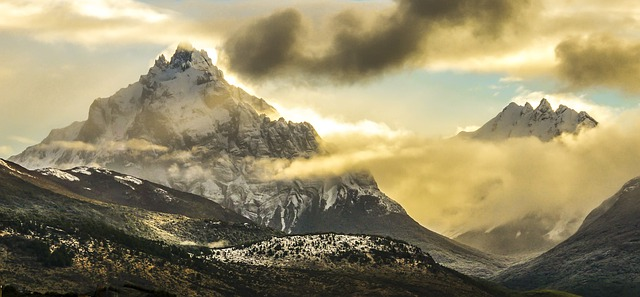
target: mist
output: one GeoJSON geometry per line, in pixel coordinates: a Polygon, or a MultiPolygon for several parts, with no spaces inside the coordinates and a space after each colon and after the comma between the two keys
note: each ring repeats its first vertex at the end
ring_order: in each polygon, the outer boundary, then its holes
{"type": "Polygon", "coordinates": [[[314,178],[357,170],[368,170],[373,174],[382,190],[405,208],[411,216],[426,227],[449,236],[455,236],[469,230],[489,230],[498,225],[533,214],[540,214],[560,219],[551,234],[570,234],[577,229],[586,214],[615,192],[628,180],[640,174],[640,160],[639,156],[640,136],[635,132],[640,122],[640,109],[623,114],[616,120],[577,135],[564,135],[550,142],[542,142],[535,138],[519,138],[498,142],[484,142],[457,138],[445,139],[431,139],[408,135],[397,137],[368,137],[364,135],[345,135],[325,138],[326,145],[332,150],[331,154],[308,159],[263,161],[263,165],[272,168],[265,176],[274,179],[314,178]]]}

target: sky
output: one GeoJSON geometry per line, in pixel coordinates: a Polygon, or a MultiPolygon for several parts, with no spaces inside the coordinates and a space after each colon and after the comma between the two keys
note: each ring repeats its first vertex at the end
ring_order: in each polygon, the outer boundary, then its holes
{"type": "MultiPolygon", "coordinates": [[[[634,0],[552,0],[524,1],[496,0],[359,0],[293,0],[275,1],[247,0],[171,0],[147,1],[125,0],[14,0],[0,2],[0,120],[0,157],[7,158],[40,141],[53,129],[86,119],[89,107],[96,98],[109,96],[144,75],[160,53],[170,54],[182,40],[208,51],[229,80],[274,105],[286,119],[311,122],[334,150],[339,165],[324,170],[333,171],[363,167],[373,172],[383,190],[406,207],[423,224],[450,235],[464,229],[463,218],[486,211],[498,212],[497,208],[521,208],[508,216],[517,217],[539,208],[550,211],[568,203],[581,205],[572,212],[583,215],[629,178],[638,175],[633,125],[640,97],[640,4],[634,0]],[[560,104],[589,112],[604,127],[580,140],[571,139],[545,144],[523,140],[497,145],[442,142],[462,130],[474,130],[500,112],[509,102],[536,104],[545,96],[555,108],[560,104]],[[487,191],[493,206],[469,207],[478,191],[487,191]],[[612,147],[601,144],[610,140],[624,157],[603,158],[612,147]],[[537,192],[515,201],[513,197],[535,185],[537,192]],[[551,178],[547,172],[556,170],[563,163],[562,178],[551,178]],[[544,161],[534,166],[528,163],[543,151],[544,161]],[[527,206],[513,206],[513,202],[528,198],[527,206]],[[563,188],[559,195],[539,188],[563,188]],[[600,181],[598,189],[581,185],[600,181]],[[445,222],[442,217],[460,217],[445,222]],[[598,171],[598,175],[584,173],[598,171]]],[[[477,214],[482,226],[488,228],[500,222],[477,214]]],[[[283,174],[297,174],[294,163],[283,174]]]]}

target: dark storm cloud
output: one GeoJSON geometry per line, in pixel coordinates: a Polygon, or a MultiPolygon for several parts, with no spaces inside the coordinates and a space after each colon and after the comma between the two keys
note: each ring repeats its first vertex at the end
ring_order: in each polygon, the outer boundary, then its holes
{"type": "Polygon", "coordinates": [[[225,52],[232,65],[234,71],[248,74],[252,77],[262,77],[285,68],[290,64],[294,64],[299,62],[299,37],[302,30],[302,16],[298,11],[291,9],[275,13],[268,17],[260,20],[241,30],[225,42],[225,52]]]}
{"type": "Polygon", "coordinates": [[[368,19],[354,11],[345,11],[334,17],[328,35],[320,37],[321,41],[328,44],[324,49],[314,51],[307,43],[317,41],[302,34],[308,31],[302,16],[298,11],[291,9],[275,13],[251,24],[232,35],[223,46],[223,60],[232,71],[255,81],[263,80],[275,73],[293,76],[300,75],[328,80],[337,83],[351,83],[406,67],[415,67],[426,61],[424,47],[430,32],[434,30],[463,26],[468,26],[476,38],[498,38],[504,29],[527,5],[528,1],[490,0],[399,0],[393,10],[381,14],[372,19],[368,19]]]}
{"type": "Polygon", "coordinates": [[[629,93],[640,93],[640,85],[637,80],[640,75],[640,43],[624,42],[609,36],[592,36],[587,38],[571,38],[560,43],[556,48],[556,56],[559,62],[558,67],[558,72],[561,78],[565,80],[574,87],[592,87],[596,86],[614,88],[618,88],[629,93]]]}

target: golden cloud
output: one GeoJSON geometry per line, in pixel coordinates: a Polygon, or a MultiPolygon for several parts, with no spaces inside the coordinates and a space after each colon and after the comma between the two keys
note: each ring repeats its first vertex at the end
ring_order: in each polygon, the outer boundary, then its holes
{"type": "Polygon", "coordinates": [[[470,230],[489,229],[533,213],[559,218],[574,225],[558,224],[556,233],[569,233],[575,230],[583,217],[603,200],[614,193],[624,182],[640,174],[640,136],[634,131],[640,123],[640,109],[623,114],[615,123],[601,125],[577,136],[566,135],[547,143],[534,138],[521,138],[498,142],[485,142],[462,139],[426,139],[411,135],[391,141],[367,138],[331,139],[335,151],[329,155],[316,156],[310,159],[259,161],[270,169],[265,172],[264,178],[287,179],[319,177],[366,169],[372,172],[384,192],[401,203],[413,217],[427,227],[451,236],[470,230]]]}

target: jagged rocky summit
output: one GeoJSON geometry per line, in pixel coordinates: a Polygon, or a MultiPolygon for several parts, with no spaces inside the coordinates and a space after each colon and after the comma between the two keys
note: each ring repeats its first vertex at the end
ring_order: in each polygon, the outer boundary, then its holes
{"type": "Polygon", "coordinates": [[[372,176],[364,172],[310,179],[274,179],[274,165],[283,160],[288,161],[326,153],[314,128],[309,123],[293,123],[280,118],[274,121],[269,117],[278,117],[277,111],[265,101],[229,84],[204,51],[195,50],[189,45],[180,45],[169,61],[161,55],[151,69],[136,82],[108,97],[95,100],[90,109],[88,119],[51,132],[41,143],[9,159],[29,168],[55,167],[63,169],[86,165],[104,167],[209,198],[259,224],[289,233],[328,232],[359,233],[390,236],[408,241],[431,253],[437,261],[458,270],[475,275],[488,276],[503,268],[504,264],[483,253],[460,244],[426,229],[409,217],[401,206],[381,192],[372,176]]]}
{"type": "Polygon", "coordinates": [[[482,140],[502,140],[510,138],[534,136],[543,141],[548,141],[564,133],[569,133],[574,134],[585,128],[592,128],[597,126],[598,122],[584,111],[578,112],[566,106],[561,105],[554,111],[549,102],[543,98],[538,106],[534,109],[528,102],[523,106],[513,102],[504,108],[500,113],[477,130],[472,132],[461,132],[458,136],[482,140]]]}

